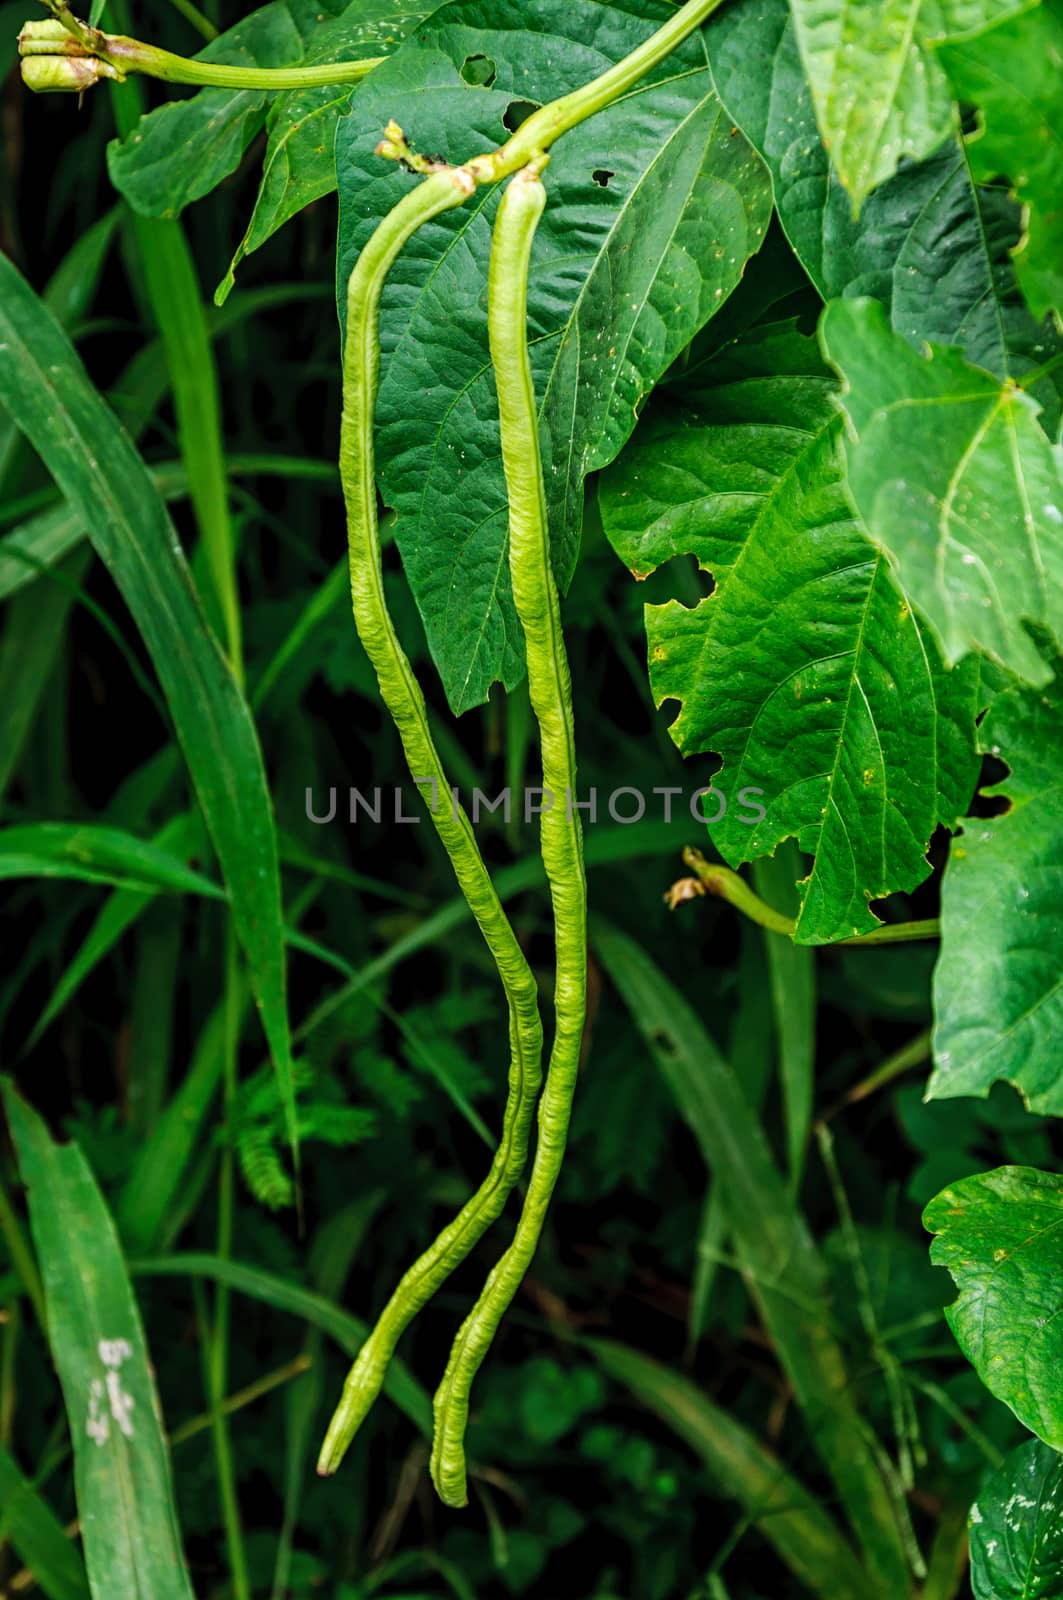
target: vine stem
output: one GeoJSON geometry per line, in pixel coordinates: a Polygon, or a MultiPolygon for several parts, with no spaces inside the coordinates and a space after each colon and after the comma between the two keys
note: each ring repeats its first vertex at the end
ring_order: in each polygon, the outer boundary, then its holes
{"type": "MultiPolygon", "coordinates": [[[[671,889],[666,896],[673,908],[694,893],[708,893],[722,898],[755,923],[774,933],[793,940],[797,921],[776,910],[759,897],[738,873],[720,864],[709,862],[695,847],[687,847],[683,853],[683,862],[695,872],[696,883],[691,891],[688,880],[682,880],[671,889]]],[[[938,938],[940,934],[940,920],[936,918],[884,925],[867,933],[832,941],[830,946],[872,946],[938,938]]]]}
{"type": "Polygon", "coordinates": [[[433,822],[450,857],[459,884],[495,960],[509,1002],[510,1074],[502,1137],[488,1175],[478,1191],[402,1279],[355,1360],[321,1448],[318,1472],[333,1473],[382,1386],[387,1365],[404,1328],[500,1213],[525,1163],[531,1122],[541,1078],[542,1031],[536,982],[494,888],[464,810],[450,803],[450,789],[429,728],[424,698],[387,611],[381,564],[373,449],[373,421],[379,373],[378,315],[381,292],[389,270],[406,243],[421,226],[466,199],[475,186],[463,170],[445,168],[431,174],[390,212],[361,253],[349,280],[347,330],[344,357],[340,464],[348,517],[351,594],[357,629],[377,676],[381,696],[397,728],[414,780],[434,785],[433,822]]]}
{"type": "Polygon", "coordinates": [[[275,91],[357,82],[375,68],[383,58],[276,68],[245,67],[187,58],[121,34],[109,34],[82,21],[60,0],[43,0],[53,15],[49,20],[26,23],[18,36],[23,79],[31,90],[84,90],[102,77],[120,81],[133,72],[168,82],[196,86],[275,91]]]}
{"type": "Polygon", "coordinates": [[[541,848],[554,911],[556,952],[555,1032],[538,1119],[538,1141],[527,1193],[512,1243],[489,1275],[483,1293],[458,1333],[434,1404],[435,1426],[430,1471],[443,1503],[457,1507],[468,1503],[464,1443],[472,1381],[534,1255],[563,1160],[586,1018],[587,956],[586,884],[580,819],[575,807],[576,761],[570,673],[563,638],[559,598],[552,568],[535,396],[527,345],[527,295],[532,243],[546,200],[539,172],[546,159],[542,156],[515,176],[505,192],[495,222],[489,269],[488,330],[499,404],[501,449],[509,502],[509,554],[515,608],[524,633],[530,698],[540,731],[544,793],[552,797],[541,818],[541,848]]]}

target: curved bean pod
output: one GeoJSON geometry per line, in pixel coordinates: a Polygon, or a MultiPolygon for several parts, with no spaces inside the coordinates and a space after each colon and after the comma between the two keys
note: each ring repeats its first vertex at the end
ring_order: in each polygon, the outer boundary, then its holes
{"type": "Polygon", "coordinates": [[[542,1030],[535,979],[497,896],[464,811],[450,809],[448,783],[429,728],[424,698],[387,611],[381,567],[373,447],[373,424],[379,372],[378,311],[383,282],[403,247],[421,225],[467,198],[474,186],[462,169],[440,169],[417,186],[384,219],[360,255],[349,280],[347,332],[343,365],[343,409],[340,462],[348,523],[351,592],[356,628],[376,673],[383,701],[396,724],[412,774],[436,782],[434,824],[449,854],[459,884],[498,967],[509,1006],[510,1067],[502,1139],[483,1185],[402,1279],[354,1362],[319,1455],[318,1472],[333,1473],[379,1392],[391,1354],[407,1325],[500,1213],[526,1159],[531,1120],[541,1079],[542,1030]]]}
{"type": "Polygon", "coordinates": [[[490,264],[488,306],[489,335],[499,401],[502,451],[510,509],[510,563],[515,604],[525,635],[531,701],[540,727],[544,789],[554,797],[541,819],[541,847],[554,909],[556,948],[555,1031],[546,1083],[538,1115],[538,1143],[526,1197],[513,1242],[489,1276],[482,1295],[456,1337],[445,1375],[434,1401],[435,1429],[431,1467],[436,1490],[447,1505],[460,1506],[467,1502],[464,1438],[472,1382],[499,1324],[532,1260],[564,1155],[586,1013],[586,892],[580,820],[570,803],[576,796],[576,771],[570,675],[563,639],[558,595],[551,565],[536,406],[526,338],[527,292],[532,241],[546,198],[538,173],[546,159],[541,156],[513,178],[504,195],[495,223],[490,264]]]}

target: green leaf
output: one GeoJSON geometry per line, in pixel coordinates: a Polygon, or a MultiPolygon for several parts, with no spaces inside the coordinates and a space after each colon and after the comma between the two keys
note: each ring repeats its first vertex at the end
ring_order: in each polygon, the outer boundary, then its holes
{"type": "Polygon", "coordinates": [[[1055,1600],[1063,1591],[1063,1519],[1059,1516],[1063,1497],[1063,1457],[1037,1440],[1029,1440],[1009,1455],[1003,1467],[987,1480],[970,1512],[969,1529],[972,1586],[976,1600],[1055,1600]]]}
{"type": "Polygon", "coordinates": [[[1044,683],[1049,673],[1023,621],[1058,627],[1063,611],[1063,451],[1047,439],[1038,421],[1038,405],[1020,390],[968,365],[955,350],[932,346],[926,357],[889,329],[881,306],[864,299],[829,304],[820,323],[823,349],[845,379],[842,399],[850,426],[847,460],[850,493],[872,539],[895,559],[901,583],[937,631],[949,661],[981,648],[1032,683],[1044,683]]]}
{"type": "Polygon", "coordinates": [[[295,1108],[285,988],[285,958],[276,844],[269,793],[252,717],[206,625],[175,531],[141,459],[93,387],[68,340],[5,257],[0,260],[0,400],[13,415],[89,531],[93,546],[111,573],[145,641],[164,692],[231,899],[233,916],[288,1114],[290,1138],[295,1145],[295,1108]]]}
{"type": "MultiPolygon", "coordinates": [[[[207,194],[236,168],[252,139],[261,129],[269,96],[261,90],[202,89],[191,97],[172,100],[140,119],[124,140],[112,140],[107,149],[108,171],[112,182],[139,215],[174,219],[187,204],[207,194]]],[[[272,0],[207,45],[194,59],[244,67],[277,67],[299,62],[305,44],[287,0],[272,0]]]]}
{"type": "Polygon", "coordinates": [[[124,888],[149,889],[222,897],[218,886],[166,850],[119,829],[80,823],[32,823],[0,829],[0,879],[27,877],[51,877],[114,885],[124,888]]]}
{"type": "Polygon", "coordinates": [[[713,841],[732,867],[772,852],[790,836],[816,860],[803,886],[796,935],[801,943],[825,942],[878,927],[868,901],[917,886],[929,873],[925,850],[936,825],[953,823],[975,782],[974,717],[977,706],[968,675],[945,672],[929,632],[908,604],[889,568],[855,523],[845,494],[841,432],[832,383],[811,341],[784,324],[762,330],[708,366],[716,387],[697,391],[694,406],[649,420],[599,488],[603,523],[613,546],[640,578],[676,555],[692,553],[715,580],[714,592],[692,608],[675,601],[646,608],[650,681],[656,703],[674,698],[681,707],[669,731],[683,753],[714,751],[724,759],[715,794],[707,798],[713,841]]]}
{"type": "Polygon", "coordinates": [[[1009,178],[1014,193],[1026,208],[1026,232],[1015,258],[1019,279],[1033,312],[1042,316],[1048,312],[1063,313],[1063,122],[1060,115],[1060,77],[1063,72],[1063,9],[1057,0],[1046,1],[986,36],[950,43],[940,57],[956,97],[979,107],[979,125],[969,138],[969,157],[979,179],[1009,178]]]}
{"type": "Polygon", "coordinates": [[[586,1344],[601,1366],[687,1442],[722,1489],[741,1503],[752,1521],[790,1569],[813,1593],[831,1596],[831,1600],[867,1600],[868,1578],[836,1524],[814,1496],[734,1417],[711,1402],[689,1379],[637,1352],[611,1341],[594,1339],[586,1344]]]}
{"type": "Polygon", "coordinates": [[[958,1343],[988,1389],[1013,1410],[1023,1424],[1056,1449],[1063,1448],[1063,1397],[1058,1380],[1063,1358],[1063,1273],[1060,1268],[1063,1233],[1063,1177],[1028,1167],[1008,1166],[961,1180],[938,1195],[924,1211],[924,1226],[937,1236],[931,1246],[931,1261],[948,1269],[960,1293],[945,1313],[958,1343]]]}
{"type": "MultiPolygon", "coordinates": [[[[1055,327],[1035,321],[1020,292],[1011,253],[1021,235],[1020,208],[999,188],[981,188],[974,182],[968,158],[974,151],[952,136],[926,161],[906,164],[868,198],[858,220],[823,148],[786,0],[747,0],[743,5],[722,7],[706,34],[715,82],[724,105],[770,166],[779,220],[822,298],[869,294],[883,303],[893,328],[918,344],[927,341],[959,345],[969,361],[1002,377],[1022,378],[1062,347],[1055,327]]],[[[1033,393],[1058,416],[1059,392],[1049,377],[1033,393]]]]}
{"type": "MultiPolygon", "coordinates": [[[[549,198],[533,257],[529,317],[555,570],[563,587],[571,576],[579,543],[583,476],[611,461],[634,427],[641,401],[682,348],[729,294],[764,235],[770,213],[770,182],[758,158],[726,118],[715,96],[700,39],[695,36],[622,100],[559,140],[546,176],[549,198]]],[[[385,500],[396,509],[399,547],[451,705],[457,712],[482,702],[496,679],[512,688],[524,673],[521,635],[512,606],[506,557],[507,516],[483,298],[496,193],[483,193],[423,231],[392,274],[382,306],[382,378],[378,410],[378,461],[385,500]]],[[[503,117],[514,103],[547,100],[578,86],[629,52],[651,33],[663,13],[653,0],[604,6],[595,0],[545,0],[531,12],[513,0],[486,9],[476,0],[445,7],[363,85],[336,141],[340,191],[339,282],[342,290],[357,254],[382,216],[408,188],[409,177],[373,156],[381,128],[399,105],[407,131],[450,161],[463,161],[504,138],[503,117]],[[472,54],[495,64],[492,86],[472,88],[460,71],[472,54]]]]}
{"type": "Polygon", "coordinates": [[[47,1502],[22,1475],[10,1453],[0,1443],[0,1542],[9,1541],[43,1593],[51,1600],[88,1600],[89,1592],[83,1560],[75,1543],[68,1538],[61,1523],[47,1502]]]}
{"type": "MultiPolygon", "coordinates": [[[[267,139],[261,180],[251,219],[215,298],[222,304],[233,287],[235,271],[242,259],[265,243],[290,217],[336,188],[335,139],[339,119],[348,113],[353,91],[350,83],[284,92],[272,97],[265,123],[267,139]]],[[[386,55],[436,8],[434,3],[418,6],[409,0],[352,0],[339,15],[327,19],[312,33],[301,64],[364,59],[386,55]]]]}
{"type": "Polygon", "coordinates": [[[74,1452],[76,1493],[90,1588],[95,1600],[194,1600],[181,1546],[160,1409],[138,1311],[111,1218],[78,1146],[55,1144],[38,1115],[4,1082],[3,1099],[28,1197],[31,1230],[44,1281],[50,1346],[62,1387],[74,1452]]]}
{"type": "Polygon", "coordinates": [[[1047,693],[1012,688],[994,700],[978,733],[982,750],[1007,762],[1011,773],[986,793],[1008,801],[1005,814],[969,820],[951,848],[942,891],[942,945],[934,983],[935,1067],[927,1092],[930,1098],[987,1094],[997,1079],[1012,1083],[1032,1111],[1063,1116],[1063,1075],[1060,1070],[1059,1042],[1063,1026],[1063,983],[1058,954],[1063,945],[1063,881],[1058,850],[1063,822],[1063,689],[1059,676],[1047,693]]]}
{"type": "Polygon", "coordinates": [[[919,159],[931,153],[951,131],[953,113],[948,81],[932,47],[955,34],[979,34],[1034,0],[869,0],[790,0],[797,38],[826,148],[856,211],[873,188],[892,175],[903,158],[919,159]]]}

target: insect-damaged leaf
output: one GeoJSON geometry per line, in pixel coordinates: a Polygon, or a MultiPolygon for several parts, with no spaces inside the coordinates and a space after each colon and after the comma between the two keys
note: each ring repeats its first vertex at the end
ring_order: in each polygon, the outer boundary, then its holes
{"type": "Polygon", "coordinates": [[[1063,1268],[1060,1249],[1063,1238],[1063,1176],[1026,1167],[1008,1166],[961,1180],[944,1190],[925,1209],[924,1224],[936,1237],[931,1246],[931,1261],[947,1268],[960,1292],[945,1314],[960,1346],[988,1389],[1048,1444],[1063,1449],[1063,1400],[1058,1379],[1063,1357],[1063,1268]]]}
{"type": "Polygon", "coordinates": [[[935,346],[925,355],[890,330],[877,302],[853,299],[830,303],[820,324],[824,351],[843,377],[842,401],[850,424],[847,458],[849,491],[871,538],[895,559],[902,584],[936,629],[949,661],[981,648],[1032,683],[1044,683],[1050,673],[1023,623],[1029,620],[1059,631],[1063,614],[1063,451],[1043,433],[1036,404],[1019,389],[967,364],[955,350],[935,346]]]}
{"type": "MultiPolygon", "coordinates": [[[[559,140],[545,176],[549,198],[532,261],[528,336],[538,397],[554,564],[562,587],[571,575],[579,539],[584,475],[610,462],[633,429],[642,397],[738,281],[747,257],[758,247],[770,215],[770,184],[761,162],[724,115],[714,94],[701,40],[694,36],[622,100],[559,140]]],[[[495,392],[486,340],[486,272],[496,194],[484,192],[421,232],[396,266],[383,299],[378,460],[385,500],[398,511],[397,540],[450,702],[459,711],[483,701],[495,679],[512,686],[523,672],[523,646],[508,586],[506,495],[499,453],[495,392]]],[[[500,144],[527,102],[543,102],[585,83],[641,43],[667,13],[650,0],[605,6],[594,0],[544,0],[532,10],[511,0],[492,5],[467,0],[447,7],[365,82],[336,143],[341,197],[339,276],[341,295],[358,250],[412,180],[373,155],[384,123],[399,109],[407,134],[450,161],[462,161],[500,144]],[[462,74],[467,62],[490,62],[494,78],[473,88],[462,74]]]]}
{"type": "Polygon", "coordinates": [[[1058,677],[1046,692],[1014,688],[995,698],[978,732],[982,750],[1007,762],[1010,774],[986,794],[1006,799],[1006,814],[969,820],[951,848],[942,891],[942,948],[935,976],[935,1067],[928,1089],[929,1098],[987,1094],[996,1080],[1007,1080],[1019,1090],[1032,1111],[1063,1116],[1063,1081],[1058,1044],[1063,1023],[1063,867],[1058,843],[1063,822],[1063,688],[1058,677]]]}
{"type": "Polygon", "coordinates": [[[984,1485],[969,1515],[971,1579],[975,1600],[1055,1600],[1063,1591],[1063,1456],[1033,1438],[1014,1450],[984,1485]]]}
{"type": "Polygon", "coordinates": [[[40,1118],[5,1081],[3,1099],[28,1197],[31,1229],[44,1284],[51,1350],[61,1383],[74,1449],[76,1490],[90,1588],[95,1600],[193,1600],[173,1499],[168,1453],[142,1326],[111,1217],[81,1151],[74,1145],[57,1146],[40,1118]]]}
{"type": "Polygon", "coordinates": [[[791,835],[815,860],[803,888],[796,935],[802,943],[824,942],[877,927],[868,901],[914,886],[929,874],[925,851],[933,830],[962,812],[975,780],[974,724],[979,688],[976,671],[947,673],[926,628],[853,518],[845,493],[841,430],[832,381],[811,341],[786,324],[761,330],[708,365],[711,386],[689,395],[682,413],[662,410],[646,424],[600,487],[603,522],[615,549],[640,577],[679,554],[692,554],[714,578],[714,592],[691,609],[675,601],[646,608],[650,678],[655,700],[680,702],[671,735],[686,754],[712,750],[724,758],[717,785],[728,804],[709,831],[732,866],[766,855],[791,835]]]}

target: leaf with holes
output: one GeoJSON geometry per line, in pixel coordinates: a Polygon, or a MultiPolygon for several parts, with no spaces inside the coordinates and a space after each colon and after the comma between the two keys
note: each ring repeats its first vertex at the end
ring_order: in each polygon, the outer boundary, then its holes
{"type": "Polygon", "coordinates": [[[968,799],[977,773],[973,734],[979,687],[976,672],[947,673],[927,630],[906,600],[883,557],[862,535],[845,496],[841,430],[832,381],[812,341],[786,325],[763,330],[711,365],[717,387],[698,392],[697,410],[656,414],[600,484],[603,525],[616,550],[640,577],[677,554],[693,554],[714,580],[714,592],[691,609],[675,601],[646,608],[650,678],[655,700],[680,702],[670,733],[683,753],[714,751],[723,758],[718,797],[709,796],[712,840],[732,866],[771,853],[789,836],[816,859],[803,887],[796,937],[803,943],[825,942],[879,926],[868,901],[917,885],[928,875],[927,844],[938,823],[951,824],[968,799]]]}
{"type": "Polygon", "coordinates": [[[995,699],[978,733],[982,750],[1007,762],[1010,776],[986,792],[1008,802],[1005,815],[969,821],[951,849],[942,892],[942,946],[935,977],[935,1067],[928,1089],[929,1098],[987,1094],[996,1080],[1010,1081],[1033,1111],[1063,1116],[1063,1086],[1058,1043],[1063,1023],[1063,981],[1058,954],[1063,947],[1063,864],[1058,843],[1063,820],[1063,692],[1058,676],[1047,692],[1014,688],[995,699]]]}
{"type": "MultiPolygon", "coordinates": [[[[824,300],[846,295],[869,295],[882,302],[894,330],[920,345],[925,341],[958,345],[968,361],[1001,377],[1020,379],[1047,361],[1063,344],[1053,324],[1038,322],[1027,307],[1018,284],[1012,252],[1021,239],[1021,209],[999,186],[986,189],[973,181],[970,163],[976,149],[951,136],[926,161],[906,164],[867,199],[857,220],[820,137],[787,0],[748,0],[744,5],[722,7],[706,34],[715,82],[723,103],[771,168],[779,221],[824,300]]],[[[1058,419],[1061,372],[1047,377],[1032,390],[1053,423],[1058,419]]]]}
{"type": "MultiPolygon", "coordinates": [[[[693,335],[731,291],[768,225],[771,187],[762,163],[725,116],[714,93],[701,42],[695,36],[618,103],[559,140],[545,178],[551,199],[535,240],[529,315],[532,362],[539,404],[555,571],[563,586],[571,575],[579,539],[584,476],[610,462],[631,433],[643,398],[693,335]]],[[[397,541],[450,702],[459,712],[484,700],[494,680],[512,686],[523,673],[523,648],[508,586],[506,496],[498,446],[496,401],[486,338],[486,271],[496,194],[484,193],[420,232],[391,275],[382,308],[383,369],[378,409],[378,460],[385,499],[398,510],[397,541]]],[[[373,155],[382,127],[399,105],[407,133],[450,161],[462,161],[500,142],[523,102],[547,100],[585,82],[641,43],[664,13],[654,0],[625,0],[623,5],[546,0],[534,7],[464,0],[441,11],[364,84],[336,144],[341,196],[339,280],[342,290],[359,249],[411,180],[373,155]]]]}
{"type": "Polygon", "coordinates": [[[834,166],[856,212],[873,188],[894,173],[902,159],[919,159],[930,154],[951,132],[953,111],[949,83],[934,48],[950,37],[978,35],[1035,0],[857,0],[791,0],[796,36],[816,109],[817,119],[834,166]]]}
{"type": "Polygon", "coordinates": [[[842,398],[852,434],[847,449],[849,491],[872,539],[897,561],[900,580],[936,629],[949,661],[980,648],[1032,683],[1044,683],[1050,674],[1024,622],[1058,628],[1063,614],[1063,451],[1047,438],[1039,422],[1037,404],[1019,389],[967,364],[955,350],[932,346],[925,356],[889,329],[881,306],[870,300],[832,301],[820,322],[825,354],[844,378],[842,398]]]}
{"type": "Polygon", "coordinates": [[[1063,1500],[1063,1456],[1035,1439],[1022,1444],[986,1482],[970,1512],[969,1531],[972,1588],[976,1600],[1056,1600],[1063,1591],[1063,1519],[1059,1516],[1063,1500]]]}
{"type": "Polygon", "coordinates": [[[924,1211],[924,1225],[936,1236],[931,1246],[931,1261],[947,1268],[960,1292],[945,1313],[958,1343],[989,1390],[1012,1409],[1023,1423],[1054,1449],[1063,1449],[1063,1398],[1059,1381],[1063,1352],[1063,1177],[1033,1168],[1009,1166],[961,1180],[940,1193],[924,1211]]]}

